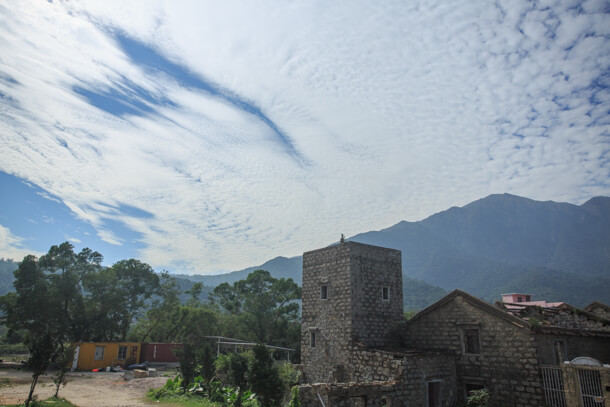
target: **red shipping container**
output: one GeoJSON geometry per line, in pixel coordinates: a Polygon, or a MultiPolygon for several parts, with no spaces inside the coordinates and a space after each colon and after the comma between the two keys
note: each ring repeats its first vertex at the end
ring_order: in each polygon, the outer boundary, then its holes
{"type": "Polygon", "coordinates": [[[141,364],[145,361],[152,363],[169,363],[178,361],[173,351],[177,348],[181,348],[183,344],[177,343],[142,343],[141,349],[140,360],[141,364]]]}

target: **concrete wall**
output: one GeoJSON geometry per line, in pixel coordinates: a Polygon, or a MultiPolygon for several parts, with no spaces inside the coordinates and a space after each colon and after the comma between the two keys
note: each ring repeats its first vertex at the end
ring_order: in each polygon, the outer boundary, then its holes
{"type": "Polygon", "coordinates": [[[453,299],[410,321],[407,327],[407,339],[410,346],[424,350],[446,350],[454,355],[456,367],[458,396],[464,400],[466,385],[483,385],[490,391],[492,399],[491,405],[512,406],[539,406],[543,403],[533,335],[529,334],[529,329],[519,327],[509,320],[502,319],[474,305],[463,296],[457,295],[453,299]],[[465,351],[464,336],[464,329],[478,329],[479,341],[479,353],[470,354],[465,351]]]}

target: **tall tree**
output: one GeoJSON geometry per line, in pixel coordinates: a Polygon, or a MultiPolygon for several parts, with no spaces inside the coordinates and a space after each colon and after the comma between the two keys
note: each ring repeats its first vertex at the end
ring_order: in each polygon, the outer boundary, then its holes
{"type": "Polygon", "coordinates": [[[259,344],[253,347],[254,358],[251,360],[248,372],[248,379],[251,389],[257,396],[263,406],[270,407],[279,406],[281,400],[283,395],[283,387],[278,370],[274,365],[274,362],[265,345],[259,344]]]}
{"type": "Polygon", "coordinates": [[[298,320],[299,305],[296,301],[301,297],[301,288],[291,279],[274,279],[268,271],[258,269],[248,275],[246,279],[235,282],[232,286],[221,284],[215,288],[212,297],[217,302],[229,312],[240,315],[240,321],[246,325],[249,331],[253,333],[253,339],[259,342],[269,342],[279,340],[283,334],[283,330],[277,329],[288,322],[298,320]]]}
{"type": "Polygon", "coordinates": [[[6,322],[9,332],[19,330],[25,332],[24,342],[30,354],[29,365],[32,370],[32,381],[29,394],[25,404],[27,406],[31,402],[36,384],[40,375],[45,372],[51,360],[57,353],[66,335],[63,329],[68,325],[62,321],[65,316],[62,312],[62,302],[55,289],[35,256],[28,255],[23,260],[15,272],[14,291],[3,298],[2,305],[3,312],[6,316],[6,322]]]}
{"type": "Polygon", "coordinates": [[[135,259],[122,260],[114,264],[111,268],[112,272],[116,281],[115,290],[122,296],[123,314],[119,322],[120,328],[120,339],[125,340],[131,325],[140,315],[142,309],[145,304],[145,300],[151,297],[159,285],[159,277],[148,264],[139,261],[135,259]]]}
{"type": "Polygon", "coordinates": [[[165,342],[173,340],[171,336],[179,319],[178,311],[180,306],[180,300],[179,298],[180,290],[174,278],[170,276],[167,272],[160,273],[160,282],[157,290],[151,302],[151,306],[146,313],[146,317],[139,319],[133,333],[129,336],[139,341],[146,342],[150,341],[157,342],[165,342]]]}
{"type": "Polygon", "coordinates": [[[87,332],[92,321],[87,316],[85,309],[85,303],[83,283],[88,277],[101,271],[102,255],[85,247],[79,254],[75,253],[73,245],[68,242],[64,242],[58,246],[52,246],[47,253],[38,260],[39,267],[48,273],[48,277],[57,297],[60,302],[62,317],[59,322],[65,325],[62,328],[71,340],[88,340],[87,332]]]}

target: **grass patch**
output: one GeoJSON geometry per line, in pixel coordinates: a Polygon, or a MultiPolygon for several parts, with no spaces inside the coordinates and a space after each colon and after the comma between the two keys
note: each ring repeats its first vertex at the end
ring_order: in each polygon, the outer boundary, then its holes
{"type": "Polygon", "coordinates": [[[153,401],[160,405],[167,407],[220,407],[224,404],[211,402],[208,400],[200,397],[178,396],[166,396],[161,399],[157,399],[149,396],[148,399],[153,401]]]}

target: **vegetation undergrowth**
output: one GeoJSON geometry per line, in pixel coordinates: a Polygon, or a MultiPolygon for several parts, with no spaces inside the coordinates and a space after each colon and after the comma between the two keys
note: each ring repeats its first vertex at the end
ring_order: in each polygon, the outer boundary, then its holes
{"type": "Polygon", "coordinates": [[[163,387],[149,390],[147,395],[150,399],[168,404],[181,406],[278,407],[282,406],[299,407],[297,385],[300,379],[300,372],[292,365],[288,363],[277,366],[264,345],[256,345],[251,351],[219,355],[214,361],[205,345],[194,347],[181,355],[189,358],[180,362],[181,367],[180,375],[168,380],[163,387]]]}

